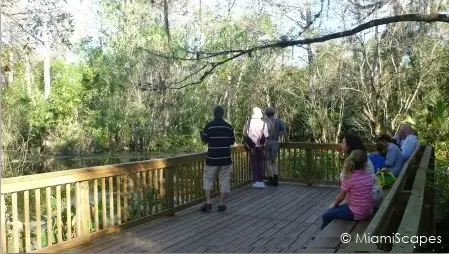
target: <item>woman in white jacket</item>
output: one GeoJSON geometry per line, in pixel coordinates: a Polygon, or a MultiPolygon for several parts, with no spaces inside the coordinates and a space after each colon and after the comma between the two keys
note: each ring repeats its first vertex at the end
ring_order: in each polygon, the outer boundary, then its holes
{"type": "Polygon", "coordinates": [[[263,120],[263,114],[261,109],[257,107],[252,109],[251,117],[245,125],[244,134],[246,135],[254,142],[255,146],[250,148],[249,152],[251,164],[252,180],[253,184],[252,187],[257,188],[264,188],[265,186],[263,180],[263,170],[264,158],[263,156],[265,140],[269,136],[267,124],[263,120]]]}

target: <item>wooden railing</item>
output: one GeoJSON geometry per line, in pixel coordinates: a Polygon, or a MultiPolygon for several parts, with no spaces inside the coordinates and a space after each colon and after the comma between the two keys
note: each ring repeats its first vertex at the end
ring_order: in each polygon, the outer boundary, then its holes
{"type": "MultiPolygon", "coordinates": [[[[339,184],[340,180],[339,177],[344,161],[345,155],[341,153],[341,148],[340,144],[299,143],[282,143],[280,146],[280,151],[278,155],[278,160],[280,171],[280,179],[283,181],[305,183],[309,185],[314,184],[328,184],[332,185],[339,184]]],[[[374,144],[364,144],[368,151],[372,151],[374,148],[374,144]]]]}
{"type": "MultiPolygon", "coordinates": [[[[2,252],[55,252],[76,246],[107,234],[116,232],[164,216],[171,215],[175,212],[203,201],[202,176],[205,152],[178,157],[70,170],[57,172],[10,178],[1,180],[1,208],[0,212],[1,248],[2,252]]],[[[318,183],[333,184],[338,183],[343,158],[339,151],[341,147],[337,144],[286,143],[281,145],[279,156],[280,175],[282,180],[311,184],[318,183]]],[[[248,184],[251,180],[248,156],[243,146],[236,146],[232,148],[233,168],[231,183],[232,189],[248,184]]],[[[218,184],[214,183],[214,195],[218,195],[218,184]]]]}
{"type": "MultiPolygon", "coordinates": [[[[175,211],[199,202],[203,199],[202,182],[202,174],[205,152],[190,155],[130,163],[95,167],[2,179],[1,194],[1,248],[3,252],[57,251],[74,246],[109,233],[115,232],[161,216],[173,214],[175,211]]],[[[233,147],[232,153],[234,164],[231,185],[234,188],[248,183],[250,178],[247,154],[242,146],[233,147]]],[[[214,184],[214,191],[218,191],[218,185],[214,184]]]]}
{"type": "Polygon", "coordinates": [[[424,151],[414,178],[413,185],[410,191],[410,195],[397,231],[398,235],[406,239],[410,239],[410,242],[402,241],[395,243],[392,247],[392,252],[399,253],[425,252],[431,249],[431,245],[442,241],[442,239],[435,235],[436,231],[436,219],[435,198],[433,189],[434,183],[434,147],[428,146],[423,149],[424,151]],[[421,243],[417,243],[412,237],[424,237],[420,239],[421,243]]]}

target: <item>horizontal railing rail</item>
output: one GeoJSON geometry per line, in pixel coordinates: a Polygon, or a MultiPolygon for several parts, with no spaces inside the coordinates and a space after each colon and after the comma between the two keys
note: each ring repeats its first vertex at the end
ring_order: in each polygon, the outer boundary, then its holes
{"type": "MultiPolygon", "coordinates": [[[[338,185],[340,182],[340,173],[344,161],[345,155],[341,153],[341,144],[305,143],[281,143],[278,158],[280,177],[281,181],[286,181],[304,183],[309,185],[314,184],[338,185]]],[[[374,150],[374,144],[364,144],[369,153],[374,150]]]]}

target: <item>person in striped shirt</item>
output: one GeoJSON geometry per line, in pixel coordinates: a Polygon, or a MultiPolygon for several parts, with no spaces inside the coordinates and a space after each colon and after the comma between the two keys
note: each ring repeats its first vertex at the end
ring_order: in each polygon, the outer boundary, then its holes
{"type": "Polygon", "coordinates": [[[226,194],[230,192],[230,182],[232,167],[231,147],[235,142],[234,131],[231,125],[223,119],[224,111],[221,106],[216,106],[213,111],[214,117],[213,121],[208,122],[201,133],[201,137],[203,142],[208,144],[208,150],[206,156],[206,160],[203,172],[203,187],[205,194],[206,202],[201,209],[204,212],[210,211],[212,207],[210,200],[210,193],[212,189],[214,180],[218,172],[219,175],[220,195],[220,203],[218,207],[218,211],[224,211],[226,208],[224,201],[226,194]]]}
{"type": "Polygon", "coordinates": [[[366,165],[368,161],[367,154],[364,150],[354,150],[345,161],[344,172],[344,176],[341,187],[341,190],[336,199],[330,206],[327,212],[322,217],[323,222],[321,228],[324,229],[333,219],[358,220],[363,220],[372,216],[374,209],[372,191],[375,181],[369,172],[365,170],[366,165]],[[346,198],[347,200],[347,204],[339,205],[346,198]]]}

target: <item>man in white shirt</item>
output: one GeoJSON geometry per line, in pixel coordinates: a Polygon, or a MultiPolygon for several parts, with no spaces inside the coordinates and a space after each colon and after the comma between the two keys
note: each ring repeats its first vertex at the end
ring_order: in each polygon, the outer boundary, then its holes
{"type": "Polygon", "coordinates": [[[396,139],[398,142],[401,148],[402,157],[404,162],[408,160],[415,149],[419,146],[419,142],[418,138],[410,124],[402,124],[400,128],[396,137],[396,139]]]}

